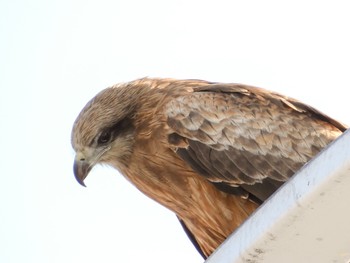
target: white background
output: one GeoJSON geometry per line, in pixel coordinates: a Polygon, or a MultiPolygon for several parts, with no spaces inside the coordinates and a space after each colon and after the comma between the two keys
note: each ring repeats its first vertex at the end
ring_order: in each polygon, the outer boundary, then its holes
{"type": "Polygon", "coordinates": [[[1,155],[0,166],[0,262],[66,262],[203,262],[201,258],[185,235],[173,214],[140,193],[115,171],[106,167],[96,167],[86,180],[87,188],[80,187],[75,181],[72,171],[74,153],[70,144],[70,133],[73,122],[85,103],[100,90],[113,84],[142,77],[198,78],[211,81],[244,83],[262,87],[297,98],[346,123],[350,123],[349,109],[350,67],[350,9],[347,1],[193,1],[128,0],[124,1],[50,0],[0,0],[0,115],[1,119],[0,134],[1,155]]]}

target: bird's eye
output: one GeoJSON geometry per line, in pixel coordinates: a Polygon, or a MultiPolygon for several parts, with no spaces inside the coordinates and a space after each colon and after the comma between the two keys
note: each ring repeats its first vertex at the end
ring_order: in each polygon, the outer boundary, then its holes
{"type": "Polygon", "coordinates": [[[109,141],[111,137],[111,132],[109,131],[103,131],[100,135],[98,139],[98,144],[104,144],[108,142],[109,142],[109,141]]]}

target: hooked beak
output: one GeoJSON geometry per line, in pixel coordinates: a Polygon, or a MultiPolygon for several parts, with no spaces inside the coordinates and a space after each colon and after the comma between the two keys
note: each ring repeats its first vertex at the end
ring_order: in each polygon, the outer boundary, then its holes
{"type": "Polygon", "coordinates": [[[91,170],[93,166],[90,163],[83,159],[80,159],[80,160],[76,158],[74,162],[73,169],[75,177],[78,183],[83,186],[86,187],[85,183],[84,185],[84,180],[87,176],[88,174],[91,170]]]}
{"type": "Polygon", "coordinates": [[[79,151],[76,154],[75,160],[74,162],[73,169],[75,177],[79,184],[85,187],[84,181],[95,164],[97,164],[103,154],[104,154],[109,150],[112,148],[108,146],[97,151],[97,154],[93,151],[89,153],[89,151],[85,154],[79,151]]]}

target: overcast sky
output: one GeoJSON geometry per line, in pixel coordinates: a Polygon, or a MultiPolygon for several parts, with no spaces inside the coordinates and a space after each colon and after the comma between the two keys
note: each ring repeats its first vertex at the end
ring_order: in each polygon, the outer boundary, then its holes
{"type": "Polygon", "coordinates": [[[2,149],[0,161],[0,262],[25,262],[29,263],[66,262],[203,262],[172,213],[141,194],[118,173],[107,167],[96,167],[86,180],[87,188],[80,187],[75,181],[72,170],[74,154],[70,144],[70,134],[73,121],[86,102],[102,89],[113,84],[147,76],[153,77],[196,78],[212,81],[245,83],[270,89],[299,99],[343,122],[350,124],[349,108],[350,70],[350,21],[348,1],[288,1],[221,1],[110,0],[89,1],[85,0],[0,0],[0,112],[1,120],[0,141],[2,149]]]}

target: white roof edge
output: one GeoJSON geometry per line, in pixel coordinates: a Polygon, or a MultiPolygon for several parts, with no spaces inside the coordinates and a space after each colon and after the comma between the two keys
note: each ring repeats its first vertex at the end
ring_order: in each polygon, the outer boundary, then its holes
{"type": "Polygon", "coordinates": [[[328,146],[315,158],[306,165],[288,182],[282,187],[268,200],[245,222],[207,259],[207,263],[280,262],[288,263],[301,262],[349,262],[350,256],[350,132],[346,131],[343,135],[328,146]]]}

